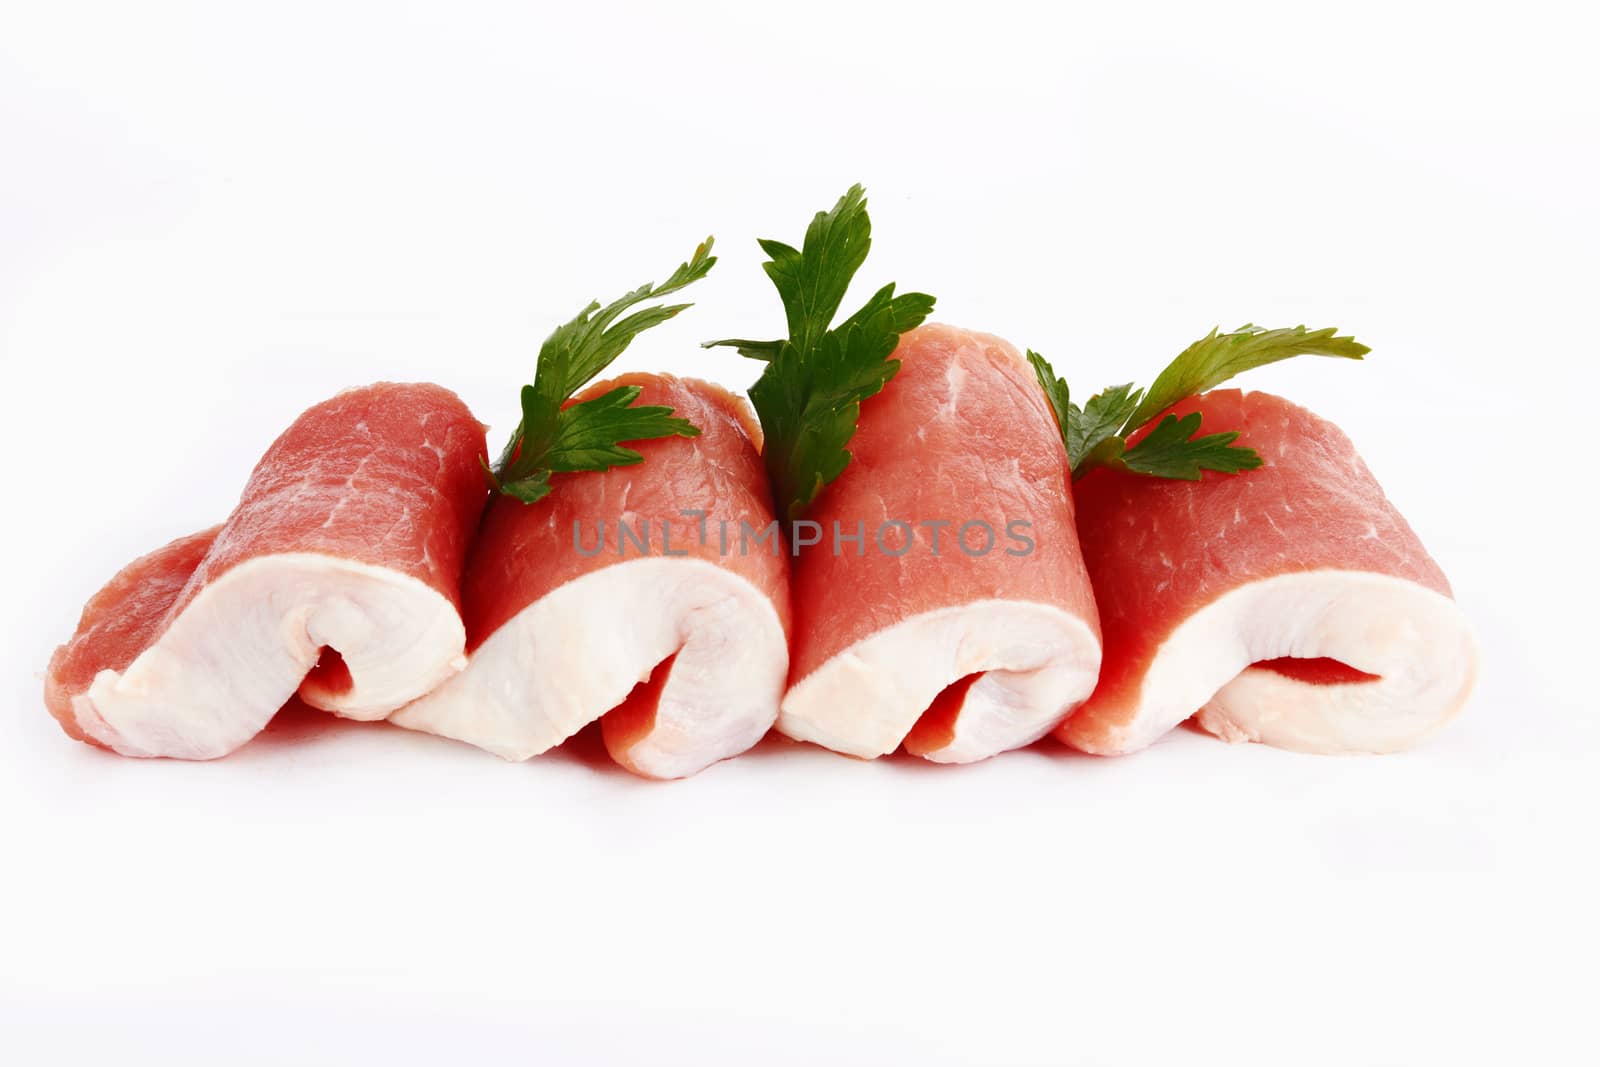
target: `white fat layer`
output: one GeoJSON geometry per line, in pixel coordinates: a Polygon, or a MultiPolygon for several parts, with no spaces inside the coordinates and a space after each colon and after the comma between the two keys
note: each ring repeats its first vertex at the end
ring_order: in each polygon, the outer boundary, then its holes
{"type": "Polygon", "coordinates": [[[777,726],[788,736],[861,758],[874,758],[895,750],[941,691],[969,674],[983,674],[970,687],[957,715],[952,741],[925,757],[936,762],[970,762],[1031,743],[1055,726],[1065,713],[1090,694],[1098,677],[1101,645],[1083,620],[1050,604],[994,599],[919,614],[864,638],[831,658],[788,691],[777,726]]]}
{"type": "Polygon", "coordinates": [[[523,609],[472,652],[465,670],[436,690],[390,717],[398,725],[465,741],[510,760],[522,760],[547,751],[618,705],[666,659],[676,654],[661,692],[653,727],[626,755],[641,773],[664,778],[684,776],[750,748],[768,731],[775,718],[787,671],[788,651],[782,624],[768,596],[739,574],[701,559],[651,557],[610,565],[568,582],[523,609]]]}
{"type": "Polygon", "coordinates": [[[379,719],[439,683],[460,666],[466,636],[458,611],[450,600],[422,581],[393,570],[317,553],[283,553],[257,557],[232,568],[203,588],[158,639],[121,672],[103,669],[72,703],[79,725],[88,735],[126,756],[208,759],[228,754],[252,738],[302,683],[324,646],[338,650],[350,672],[351,688],[337,695],[306,688],[306,702],[354,719],[379,719]]]}
{"type": "Polygon", "coordinates": [[[1464,615],[1451,599],[1414,582],[1382,574],[1355,571],[1321,570],[1269,578],[1231,591],[1192,615],[1162,644],[1143,683],[1138,713],[1102,751],[1113,755],[1143,748],[1202,708],[1201,722],[1209,731],[1233,740],[1257,740],[1279,747],[1318,753],[1389,752],[1414,744],[1446,723],[1463,706],[1477,674],[1477,649],[1464,615]],[[1251,664],[1280,657],[1332,658],[1377,678],[1334,684],[1306,683],[1251,664]]]}

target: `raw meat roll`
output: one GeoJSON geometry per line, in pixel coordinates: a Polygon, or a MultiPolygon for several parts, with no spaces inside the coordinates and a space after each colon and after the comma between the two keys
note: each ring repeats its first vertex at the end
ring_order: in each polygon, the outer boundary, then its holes
{"type": "Polygon", "coordinates": [[[1030,743],[1046,733],[1094,687],[1100,660],[1100,633],[1091,589],[1079,548],[1060,432],[1029,367],[1014,348],[997,337],[931,324],[904,334],[894,355],[903,365],[885,390],[863,402],[850,464],[814,503],[795,541],[818,540],[800,553],[794,569],[796,620],[791,682],[778,724],[784,734],[869,759],[905,747],[939,763],[972,761],[1030,743]]]}
{"type": "Polygon", "coordinates": [[[47,706],[71,736],[132,756],[208,759],[225,755],[247,742],[297,690],[308,704],[355,719],[379,719],[436,685],[461,666],[466,636],[457,605],[462,562],[486,495],[480,463],[485,452],[484,429],[455,395],[433,384],[384,384],[348,391],[308,410],[271,446],[253,473],[235,510],[225,525],[175,542],[125,567],[86,607],[75,636],[52,657],[45,692],[47,706]]]}
{"type": "Polygon", "coordinates": [[[1203,430],[1241,430],[1240,443],[1260,452],[1262,468],[1235,475],[1207,473],[1197,482],[1162,480],[1101,468],[1077,483],[1079,528],[1104,627],[1105,662],[1095,693],[1058,731],[1063,741],[1091,753],[1120,754],[1143,748],[1198,711],[1200,724],[1219,736],[1311,752],[1385,752],[1409,746],[1440,726],[1463,705],[1476,675],[1476,647],[1443,573],[1384,494],[1347,437],[1335,425],[1275,395],[1216,390],[1174,406],[1174,414],[1203,413],[1203,430]]]}
{"type": "Polygon", "coordinates": [[[510,760],[542,754],[601,716],[603,739],[613,758],[637,774],[660,778],[683,777],[753,746],[773,724],[787,669],[788,563],[774,530],[769,491],[748,406],[715,385],[663,375],[631,375],[587,389],[588,397],[621,385],[639,385],[641,405],[668,405],[703,431],[697,438],[671,437],[634,443],[644,462],[600,472],[555,474],[548,497],[531,505],[502,495],[491,503],[469,558],[462,592],[471,656],[464,672],[391,717],[399,725],[466,741],[510,760]]]}

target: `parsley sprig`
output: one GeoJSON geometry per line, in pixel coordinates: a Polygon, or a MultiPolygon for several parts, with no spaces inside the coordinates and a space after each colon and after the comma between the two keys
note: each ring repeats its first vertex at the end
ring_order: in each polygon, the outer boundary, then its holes
{"type": "Polygon", "coordinates": [[[521,389],[522,419],[493,468],[486,468],[493,489],[530,504],[548,495],[553,472],[596,471],[642,462],[643,455],[621,443],[675,436],[698,437],[700,430],[665,406],[633,404],[642,390],[637,386],[621,386],[575,404],[566,403],[579,389],[610,365],[638,334],[675,316],[691,304],[654,305],[623,314],[641,303],[673,293],[704,277],[715,263],[710,236],[661,285],[643,285],[603,308],[593,301],[573,319],[555,329],[540,348],[534,381],[521,389]]]}
{"type": "Polygon", "coordinates": [[[1162,478],[1198,480],[1204,470],[1233,473],[1262,466],[1261,457],[1253,449],[1234,445],[1240,433],[1232,431],[1197,436],[1202,419],[1199,411],[1180,417],[1169,413],[1137,443],[1129,447],[1127,438],[1175,403],[1212,388],[1249,369],[1305,354],[1360,359],[1371,349],[1331,327],[1312,331],[1303,326],[1270,330],[1249,324],[1226,334],[1215,329],[1183,351],[1158,376],[1147,391],[1128,383],[1101,390],[1080,407],[1071,401],[1068,386],[1041,355],[1030,350],[1027,354],[1060,426],[1074,481],[1099,465],[1162,478]]]}
{"type": "Polygon", "coordinates": [[[758,242],[770,259],[762,265],[778,291],[787,315],[788,338],[769,341],[730,339],[707,342],[705,346],[733,346],[744,356],[765,362],[766,368],[749,392],[765,436],[764,456],[779,514],[788,521],[799,517],[825,487],[842,473],[852,458],[847,446],[856,432],[860,402],[881,391],[899,370],[899,361],[889,359],[901,334],[920,324],[933,309],[934,297],[915,292],[896,294],[894,282],[882,287],[856,312],[830,329],[852,279],[869,253],[871,228],[863,187],[853,185],[831,210],[814,215],[799,249],[769,238],[758,242]]]}

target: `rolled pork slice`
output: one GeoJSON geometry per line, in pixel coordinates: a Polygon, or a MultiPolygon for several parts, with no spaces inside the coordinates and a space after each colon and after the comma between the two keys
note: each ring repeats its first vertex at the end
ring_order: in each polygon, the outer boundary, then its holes
{"type": "Polygon", "coordinates": [[[874,758],[900,747],[932,761],[957,763],[977,760],[1038,740],[1093,689],[1100,661],[1100,631],[1089,580],[1080,554],[1061,435],[1030,368],[1016,349],[996,336],[929,324],[903,335],[895,354],[902,368],[881,393],[863,402],[849,468],[823,492],[806,516],[818,526],[795,539],[821,538],[801,551],[793,568],[796,617],[791,683],[777,724],[784,734],[857,757],[874,758]]]}
{"type": "Polygon", "coordinates": [[[489,506],[466,568],[463,602],[471,656],[464,672],[391,717],[399,725],[468,742],[512,761],[543,754],[598,718],[611,757],[636,774],[658,778],[684,777],[751,747],[769,730],[776,716],[788,664],[788,562],[776,533],[757,431],[747,405],[714,384],[653,374],[631,375],[589,388],[585,396],[630,383],[643,389],[638,404],[666,404],[701,429],[701,434],[632,443],[644,462],[600,472],[555,474],[550,495],[533,505],[499,496],[489,506]]]}
{"type": "Polygon", "coordinates": [[[459,583],[464,556],[486,496],[480,462],[485,453],[484,428],[453,393],[434,385],[385,383],[348,391],[309,409],[266,451],[226,524],[168,544],[125,568],[87,604],[74,637],[53,656],[46,679],[45,704],[70,735],[128,756],[208,759],[223,756],[249,741],[297,690],[307,704],[353,719],[379,719],[438,684],[464,664],[465,631],[459,612],[459,583]]]}
{"type": "Polygon", "coordinates": [[[1388,752],[1412,745],[1446,723],[1464,704],[1476,676],[1476,645],[1440,568],[1383,492],[1346,435],[1328,421],[1273,394],[1217,390],[1174,406],[1173,414],[1203,413],[1202,431],[1240,430],[1240,442],[1260,452],[1264,466],[1235,476],[1207,472],[1199,482],[1163,480],[1104,469],[1089,473],[1077,486],[1079,528],[1105,631],[1105,661],[1098,687],[1058,732],[1066,743],[1091,753],[1122,754],[1143,748],[1198,712],[1200,725],[1215,735],[1314,753],[1388,752]]]}

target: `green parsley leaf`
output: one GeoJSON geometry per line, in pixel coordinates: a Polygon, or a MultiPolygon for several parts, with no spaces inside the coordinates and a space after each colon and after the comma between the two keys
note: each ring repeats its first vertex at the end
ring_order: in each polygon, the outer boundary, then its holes
{"type": "Polygon", "coordinates": [[[1078,433],[1078,420],[1075,414],[1077,410],[1070,398],[1070,390],[1065,380],[1055,375],[1053,369],[1046,359],[1036,351],[1029,349],[1026,353],[1026,357],[1034,369],[1038,380],[1052,409],[1064,440],[1069,446],[1069,459],[1073,451],[1068,434],[1078,433]]]}
{"type": "Polygon", "coordinates": [[[1362,359],[1371,349],[1348,336],[1337,336],[1335,327],[1309,331],[1303,326],[1270,330],[1248,324],[1232,332],[1220,335],[1216,329],[1189,346],[1163,370],[1127,421],[1126,430],[1142,425],[1180,400],[1206,391],[1247,370],[1303,354],[1362,359]]]}
{"type": "Polygon", "coordinates": [[[1119,435],[1130,414],[1138,405],[1142,392],[1130,383],[1107,388],[1089,399],[1081,412],[1076,412],[1075,425],[1069,425],[1068,451],[1074,463],[1103,452],[1104,442],[1122,440],[1119,435]]]}
{"type": "Polygon", "coordinates": [[[1237,431],[1196,437],[1202,418],[1197,411],[1181,418],[1169,414],[1135,446],[1127,446],[1128,437],[1177,402],[1208,390],[1249,369],[1304,354],[1360,359],[1371,349],[1332,328],[1310,331],[1303,326],[1270,330],[1249,324],[1224,335],[1215,329],[1183,351],[1161,373],[1148,391],[1140,391],[1131,383],[1110,387],[1090,398],[1081,409],[1070,401],[1067,386],[1043,357],[1029,350],[1028,358],[1057,418],[1075,481],[1097,466],[1108,466],[1153,476],[1189,480],[1198,479],[1202,470],[1235,473],[1261,466],[1261,459],[1252,449],[1233,446],[1237,431]]]}
{"type": "Polygon", "coordinates": [[[683,418],[674,417],[672,407],[656,405],[632,405],[642,391],[639,386],[620,386],[601,395],[566,407],[559,413],[556,435],[545,455],[545,462],[552,471],[587,471],[640,463],[643,458],[639,452],[622,446],[619,442],[645,440],[677,435],[693,437],[700,432],[683,418]]]}
{"type": "Polygon", "coordinates": [[[720,341],[703,343],[702,347],[723,346],[734,347],[741,356],[762,361],[771,361],[786,342],[781,340],[761,341],[742,339],[725,339],[720,341]]]}
{"type": "Polygon", "coordinates": [[[809,224],[801,250],[769,238],[758,242],[769,258],[763,267],[777,289],[785,310],[789,337],[772,341],[733,339],[707,342],[705,347],[732,346],[745,356],[767,364],[749,393],[766,437],[763,453],[780,516],[788,521],[799,517],[828,483],[843,473],[852,456],[846,447],[855,434],[861,402],[882,390],[901,365],[890,358],[901,334],[920,324],[932,310],[935,298],[919,292],[896,294],[893,282],[876,291],[862,308],[830,329],[852,279],[866,259],[872,238],[864,190],[856,184],[828,212],[819,212],[809,224]]]}
{"type": "Polygon", "coordinates": [[[1200,480],[1202,469],[1230,473],[1261,467],[1263,461],[1253,449],[1231,446],[1240,433],[1233,431],[1195,437],[1203,418],[1198,411],[1184,416],[1167,415],[1139,442],[1123,451],[1119,464],[1135,472],[1169,479],[1200,480]]]}
{"type": "Polygon", "coordinates": [[[655,305],[624,314],[637,305],[681,289],[705,276],[716,262],[709,236],[662,285],[643,285],[604,307],[593,301],[575,317],[552,332],[540,348],[534,382],[521,390],[522,419],[488,477],[495,490],[531,504],[550,492],[550,473],[557,471],[596,471],[641,462],[642,455],[620,443],[674,436],[696,437],[701,431],[663,406],[632,406],[641,389],[633,386],[619,387],[576,404],[567,403],[577,391],[611,364],[638,334],[677,315],[690,304],[655,305]]]}
{"type": "Polygon", "coordinates": [[[490,477],[496,489],[503,494],[514,497],[526,504],[536,503],[549,493],[551,488],[549,480],[551,472],[547,470],[537,470],[523,479],[511,481],[500,481],[491,473],[490,477]]]}

